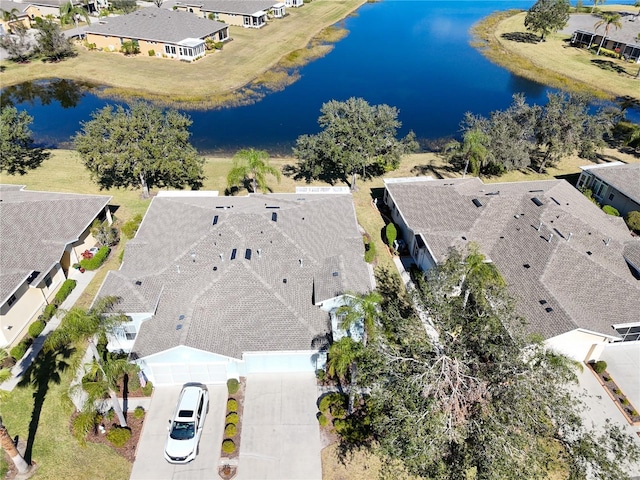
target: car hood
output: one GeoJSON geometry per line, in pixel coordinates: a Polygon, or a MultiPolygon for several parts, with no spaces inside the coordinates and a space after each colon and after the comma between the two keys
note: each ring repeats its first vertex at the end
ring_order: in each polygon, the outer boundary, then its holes
{"type": "Polygon", "coordinates": [[[196,440],[197,436],[194,436],[194,438],[186,440],[176,440],[168,436],[165,448],[166,453],[170,456],[175,458],[180,457],[185,457],[193,452],[196,444],[196,440]]]}

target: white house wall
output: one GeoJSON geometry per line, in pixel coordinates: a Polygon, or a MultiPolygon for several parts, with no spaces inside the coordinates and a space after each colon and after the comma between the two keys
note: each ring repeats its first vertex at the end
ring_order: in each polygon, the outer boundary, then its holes
{"type": "Polygon", "coordinates": [[[283,373],[306,372],[314,372],[318,369],[323,368],[326,362],[325,356],[315,351],[296,351],[294,352],[264,352],[246,353],[243,355],[244,363],[244,370],[243,374],[258,373],[283,373]]]}
{"type": "Polygon", "coordinates": [[[546,344],[558,352],[563,354],[577,361],[582,362],[590,359],[590,352],[598,350],[593,345],[603,344],[609,341],[608,337],[577,329],[546,340],[546,344]]]}

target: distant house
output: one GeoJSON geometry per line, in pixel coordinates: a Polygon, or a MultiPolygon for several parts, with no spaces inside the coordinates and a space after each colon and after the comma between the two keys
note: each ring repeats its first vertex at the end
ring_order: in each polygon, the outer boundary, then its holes
{"type": "Polygon", "coordinates": [[[364,262],[364,250],[351,195],[339,189],[328,188],[319,194],[302,191],[295,194],[250,195],[246,197],[217,197],[214,192],[163,192],[154,198],[134,239],[128,242],[121,268],[108,274],[97,296],[115,295],[122,299],[118,307],[132,320],[111,335],[108,349],[126,351],[155,385],[181,385],[186,382],[221,383],[232,377],[260,372],[312,372],[324,365],[325,359],[319,347],[331,330],[331,313],[345,303],[341,299],[344,292],[366,293],[373,288],[371,268],[364,262]]]}
{"type": "Polygon", "coordinates": [[[592,46],[599,46],[604,38],[603,48],[613,51],[619,52],[622,57],[637,63],[640,63],[640,42],[637,35],[640,34],[640,19],[628,12],[620,12],[622,28],[618,29],[611,27],[608,34],[605,38],[604,35],[604,26],[596,30],[595,25],[601,18],[597,16],[588,14],[572,14],[562,33],[571,33],[571,44],[588,48],[592,46]]]}
{"type": "Polygon", "coordinates": [[[16,3],[31,7],[29,14],[32,20],[36,17],[46,17],[48,14],[55,18],[60,18],[60,7],[65,4],[71,2],[74,6],[78,6],[86,9],[89,14],[98,13],[100,9],[108,7],[108,2],[104,0],[29,0],[24,2],[20,0],[8,1],[6,2],[3,0],[0,6],[0,8],[6,11],[11,11],[6,9],[5,4],[16,3]]]}
{"type": "Polygon", "coordinates": [[[0,185],[0,347],[10,346],[21,339],[30,323],[37,318],[64,280],[68,277],[71,266],[80,261],[82,252],[96,244],[89,229],[95,219],[111,219],[107,205],[112,197],[102,196],[39,192],[24,190],[24,186],[0,185]]]}
{"type": "Polygon", "coordinates": [[[210,39],[216,42],[223,42],[229,39],[228,26],[220,22],[199,18],[187,13],[157,8],[145,8],[129,14],[115,17],[108,17],[103,23],[90,25],[86,30],[86,36],[87,42],[105,50],[119,51],[123,43],[130,41],[137,43],[141,54],[147,55],[151,52],[159,57],[165,57],[187,61],[193,61],[205,55],[205,48],[206,40],[210,39]]]}
{"type": "Polygon", "coordinates": [[[12,29],[12,25],[19,23],[24,24],[27,28],[31,27],[31,21],[37,17],[41,16],[40,11],[30,3],[26,3],[10,1],[9,0],[0,2],[0,10],[11,14],[15,17],[7,20],[0,17],[0,36],[9,33],[12,29]]]}
{"type": "Polygon", "coordinates": [[[300,7],[304,5],[304,0],[285,0],[285,3],[286,7],[291,7],[295,8],[300,7]]]}
{"type": "Polygon", "coordinates": [[[597,351],[604,343],[620,341],[638,341],[640,328],[640,240],[634,239],[621,218],[607,215],[565,180],[484,184],[479,178],[438,180],[414,178],[385,180],[384,200],[415,263],[423,270],[427,270],[445,260],[451,247],[463,249],[471,242],[476,243],[489,262],[493,262],[505,280],[511,295],[516,301],[516,312],[527,321],[526,332],[540,334],[550,346],[580,361],[597,357],[597,351]]]}
{"type": "Polygon", "coordinates": [[[271,0],[194,0],[183,2],[176,2],[174,8],[177,10],[187,11],[203,18],[211,18],[235,26],[241,26],[247,28],[261,28],[266,25],[268,15],[278,18],[284,17],[286,13],[285,4],[271,0]]]}
{"type": "Polygon", "coordinates": [[[620,162],[611,162],[611,163],[592,165],[580,167],[582,171],[576,185],[579,189],[583,188],[590,189],[600,204],[613,206],[624,216],[631,211],[640,211],[640,163],[632,164],[627,164],[620,162]]]}

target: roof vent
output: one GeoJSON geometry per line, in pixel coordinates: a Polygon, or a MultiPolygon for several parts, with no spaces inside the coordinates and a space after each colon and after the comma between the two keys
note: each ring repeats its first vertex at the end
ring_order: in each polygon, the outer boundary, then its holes
{"type": "Polygon", "coordinates": [[[245,252],[245,259],[247,260],[251,260],[252,253],[251,249],[246,249],[245,252]]]}
{"type": "Polygon", "coordinates": [[[609,239],[608,237],[604,243],[606,247],[607,246],[608,246],[611,240],[610,236],[609,239]]]}
{"type": "Polygon", "coordinates": [[[142,281],[138,280],[135,282],[135,285],[139,286],[142,285],[142,281]]]}
{"type": "Polygon", "coordinates": [[[217,266],[213,266],[213,271],[217,271],[218,267],[217,266]]]}
{"type": "Polygon", "coordinates": [[[264,208],[269,209],[280,209],[280,206],[268,206],[268,205],[264,208]]]}
{"type": "Polygon", "coordinates": [[[336,271],[335,270],[332,274],[333,277],[338,277],[339,275],[340,274],[336,271]]]}
{"type": "Polygon", "coordinates": [[[539,222],[539,224],[537,228],[538,233],[539,232],[541,228],[542,224],[542,222],[539,222]]]}
{"type": "Polygon", "coordinates": [[[285,284],[287,283],[287,279],[285,278],[283,278],[283,282],[282,280],[283,284],[285,284]]]}
{"type": "Polygon", "coordinates": [[[261,258],[261,249],[257,249],[258,258],[261,258]]]}
{"type": "Polygon", "coordinates": [[[547,301],[543,299],[538,301],[540,302],[539,303],[542,305],[546,305],[547,303],[547,301]]]}
{"type": "Polygon", "coordinates": [[[218,223],[219,217],[220,216],[216,215],[213,218],[212,225],[214,226],[218,223]]]}
{"type": "Polygon", "coordinates": [[[479,199],[475,198],[473,200],[472,198],[472,203],[478,208],[483,206],[483,205],[479,199]]]}
{"type": "Polygon", "coordinates": [[[278,218],[277,212],[272,212],[271,219],[273,222],[277,222],[277,218],[278,218]]]}
{"type": "Polygon", "coordinates": [[[550,233],[548,238],[547,241],[548,242],[550,243],[553,237],[553,233],[550,233]]]}
{"type": "Polygon", "coordinates": [[[553,308],[551,307],[546,307],[545,310],[548,314],[549,313],[553,312],[553,308]]]}
{"type": "Polygon", "coordinates": [[[223,253],[220,253],[219,256],[222,262],[223,260],[224,262],[224,257],[223,253]]]}
{"type": "Polygon", "coordinates": [[[543,205],[543,203],[540,199],[536,197],[532,197],[532,199],[531,199],[534,204],[539,207],[543,205]]]}
{"type": "Polygon", "coordinates": [[[234,248],[231,253],[230,260],[234,260],[236,258],[237,250],[238,249],[234,248]]]}
{"type": "Polygon", "coordinates": [[[527,269],[531,268],[530,267],[530,264],[526,263],[527,264],[523,264],[523,267],[527,269]]]}
{"type": "Polygon", "coordinates": [[[299,264],[302,269],[303,266],[303,260],[301,259],[299,259],[299,264]]]}
{"type": "Polygon", "coordinates": [[[585,252],[587,253],[587,255],[591,256],[592,254],[592,252],[590,251],[585,252]]]}
{"type": "Polygon", "coordinates": [[[544,192],[544,190],[542,189],[537,189],[535,190],[529,190],[529,193],[535,193],[544,192]]]}
{"type": "Polygon", "coordinates": [[[568,233],[567,242],[571,240],[569,239],[571,239],[573,234],[571,232],[569,234],[568,233]]]}

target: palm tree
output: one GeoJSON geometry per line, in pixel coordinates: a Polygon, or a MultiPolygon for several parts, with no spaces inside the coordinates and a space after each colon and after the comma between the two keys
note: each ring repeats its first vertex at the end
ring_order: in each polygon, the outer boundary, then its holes
{"type": "Polygon", "coordinates": [[[238,151],[233,158],[233,167],[227,177],[227,183],[229,188],[238,186],[247,180],[252,182],[252,192],[257,194],[258,188],[264,191],[269,189],[266,180],[266,175],[270,174],[276,177],[279,184],[281,175],[278,169],[268,164],[269,156],[267,152],[262,150],[256,150],[252,148],[238,151]]]}
{"type": "Polygon", "coordinates": [[[2,417],[0,417],[0,444],[5,452],[7,453],[13,462],[19,474],[27,473],[31,467],[22,456],[17,449],[15,444],[8,432],[2,421],[2,417]]]}
{"type": "MultiPolygon", "coordinates": [[[[53,349],[83,340],[87,340],[95,361],[104,369],[103,360],[98,351],[95,340],[98,335],[108,333],[122,323],[128,320],[126,315],[112,311],[120,299],[116,297],[102,297],[95,301],[94,305],[89,311],[76,306],[66,313],[60,325],[46,340],[44,344],[45,350],[53,349]]],[[[118,416],[121,426],[126,426],[126,420],[114,389],[110,388],[108,392],[112,400],[114,410],[118,416]]],[[[103,376],[107,377],[106,371],[103,376]]]]}
{"type": "Polygon", "coordinates": [[[594,24],[596,32],[601,26],[605,27],[604,35],[603,35],[597,51],[596,55],[599,55],[605,40],[609,33],[611,26],[615,27],[616,30],[622,28],[621,18],[620,14],[616,13],[603,13],[600,20],[594,24]]]}
{"type": "Polygon", "coordinates": [[[477,245],[470,245],[470,252],[464,261],[465,265],[465,269],[462,281],[462,287],[464,290],[463,309],[466,308],[467,303],[472,290],[478,294],[477,301],[483,302],[483,293],[495,286],[505,286],[504,280],[492,263],[487,263],[484,255],[479,250],[477,245]]]}
{"type": "Polygon", "coordinates": [[[69,2],[65,3],[60,6],[60,21],[61,25],[65,25],[73,22],[77,28],[78,24],[78,21],[80,17],[84,18],[87,24],[90,22],[89,14],[86,9],[78,6],[74,6],[70,0],[69,2]]]}
{"type": "Polygon", "coordinates": [[[373,338],[375,330],[375,321],[380,310],[380,305],[383,299],[378,292],[372,291],[365,295],[347,295],[347,304],[339,308],[336,313],[341,319],[340,327],[347,330],[353,325],[361,321],[364,327],[362,340],[363,346],[366,346],[368,339],[373,338]]]}
{"type": "Polygon", "coordinates": [[[349,399],[348,414],[352,413],[357,385],[357,362],[363,352],[363,345],[359,342],[355,341],[349,337],[344,337],[338,341],[333,343],[329,349],[327,365],[327,372],[329,376],[337,378],[342,385],[346,381],[348,375],[350,384],[349,391],[349,399]]]}
{"type": "Polygon", "coordinates": [[[464,179],[469,167],[471,165],[471,171],[474,175],[478,175],[482,166],[483,166],[488,154],[487,146],[490,138],[478,128],[473,128],[464,133],[462,143],[455,141],[448,144],[444,149],[452,152],[452,156],[462,156],[465,161],[465,165],[463,174],[464,179]]]}

